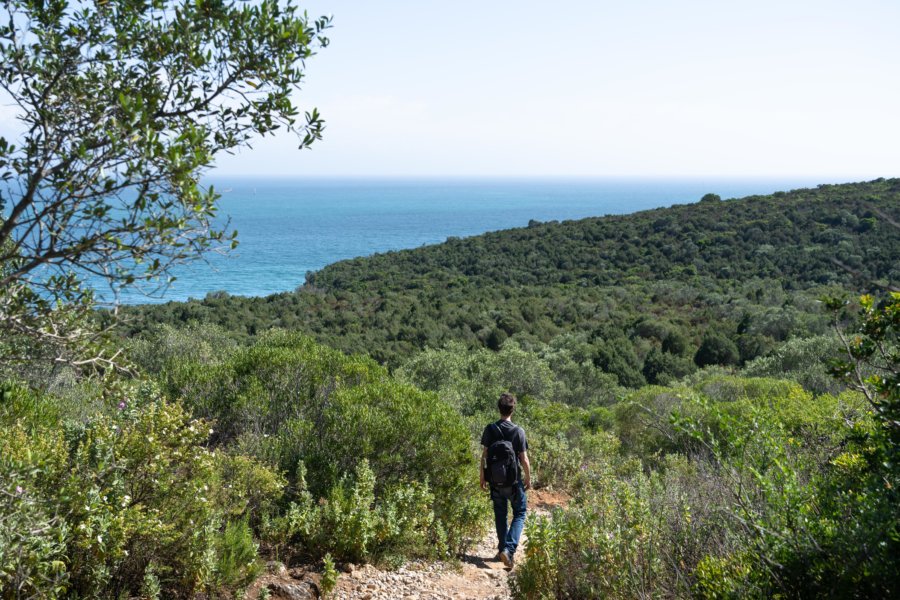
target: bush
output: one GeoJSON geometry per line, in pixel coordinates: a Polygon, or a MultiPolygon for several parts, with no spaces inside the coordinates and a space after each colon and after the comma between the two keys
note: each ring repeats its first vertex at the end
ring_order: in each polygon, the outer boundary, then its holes
{"type": "Polygon", "coordinates": [[[718,334],[710,333],[705,336],[694,357],[694,362],[700,367],[711,365],[734,365],[738,363],[740,358],[740,354],[736,344],[726,337],[718,334]]]}
{"type": "MultiPolygon", "coordinates": [[[[873,429],[875,423],[860,393],[815,396],[793,382],[775,379],[733,377],[714,370],[695,375],[691,385],[639,389],[614,408],[614,425],[622,444],[604,444],[600,433],[580,436],[579,448],[589,448],[595,439],[597,448],[586,452],[574,481],[575,500],[569,509],[530,523],[528,549],[512,583],[517,598],[569,597],[590,598],[647,596],[724,598],[822,595],[878,597],[888,594],[890,574],[895,571],[896,480],[885,474],[873,429]]],[[[565,418],[556,418],[562,430],[570,426],[565,418]]]]}
{"type": "MultiPolygon", "coordinates": [[[[460,415],[444,400],[393,379],[386,370],[367,358],[350,357],[298,335],[285,332],[272,332],[248,347],[237,350],[216,365],[174,360],[164,372],[166,389],[181,396],[198,414],[215,419],[221,431],[213,439],[231,449],[231,454],[249,453],[285,474],[297,502],[300,488],[313,499],[328,499],[334,520],[343,515],[351,485],[347,477],[365,459],[372,476],[375,504],[380,505],[412,480],[426,486],[430,503],[425,514],[432,514],[436,528],[442,531],[436,547],[440,553],[465,546],[484,511],[472,509],[475,490],[476,459],[470,433],[460,415]]],[[[304,546],[291,551],[320,557],[329,550],[337,557],[369,558],[375,546],[368,544],[356,547],[319,544],[319,540],[300,535],[291,538],[304,546]]],[[[234,477],[250,482],[260,477],[240,465],[241,459],[233,456],[226,465],[234,477]]],[[[227,500],[249,509],[266,504],[264,494],[227,500]]],[[[396,552],[398,544],[385,543],[396,552]]],[[[334,534],[340,538],[343,530],[337,528],[334,534]]]]}
{"type": "Polygon", "coordinates": [[[805,389],[817,393],[834,393],[839,391],[843,386],[828,373],[826,361],[833,359],[839,351],[839,341],[835,335],[824,335],[805,339],[797,338],[792,339],[779,346],[773,351],[746,364],[743,370],[744,374],[751,377],[775,377],[791,379],[800,383],[805,389]]]}
{"type": "Polygon", "coordinates": [[[307,489],[303,488],[304,480],[300,479],[301,490],[284,515],[269,522],[264,529],[268,541],[278,548],[285,548],[309,560],[331,556],[339,560],[357,562],[394,555],[435,557],[444,555],[448,546],[442,523],[437,520],[434,512],[435,498],[426,482],[408,481],[390,486],[376,498],[376,476],[364,459],[355,470],[352,477],[345,476],[331,489],[326,497],[316,501],[307,489]]]}
{"type": "Polygon", "coordinates": [[[682,378],[694,372],[696,367],[690,358],[672,354],[653,348],[646,356],[642,372],[648,383],[652,385],[665,385],[682,378]]]}
{"type": "MultiPolygon", "coordinates": [[[[209,423],[191,419],[180,406],[162,401],[151,387],[127,387],[111,394],[105,410],[84,421],[61,420],[52,397],[38,396],[21,388],[6,386],[0,408],[0,481],[11,483],[0,489],[0,552],[0,579],[5,587],[14,583],[27,593],[50,598],[61,596],[102,597],[138,594],[142,588],[158,586],[166,597],[185,597],[213,587],[244,585],[252,572],[241,574],[231,555],[246,564],[250,559],[248,530],[224,526],[226,513],[243,519],[250,504],[220,503],[221,498],[252,497],[244,481],[230,478],[220,456],[204,447],[210,433],[209,423]]],[[[273,483],[267,490],[278,495],[281,488],[273,474],[263,472],[263,478],[273,483]]],[[[264,468],[256,464],[250,469],[260,473],[264,468]]]]}
{"type": "Polygon", "coordinates": [[[532,479],[535,487],[552,487],[560,489],[568,489],[572,484],[574,477],[584,462],[584,455],[582,451],[561,434],[554,435],[544,435],[537,433],[529,436],[530,455],[536,458],[531,462],[532,468],[532,479]]]}
{"type": "Polygon", "coordinates": [[[231,334],[216,325],[209,324],[191,325],[177,329],[169,325],[158,325],[141,338],[129,340],[127,348],[130,358],[147,373],[158,374],[175,363],[186,360],[207,365],[217,364],[238,348],[231,334]]]}
{"type": "Polygon", "coordinates": [[[568,334],[554,337],[549,346],[535,348],[536,353],[549,365],[557,382],[554,399],[564,403],[583,407],[613,404],[625,391],[619,386],[617,376],[595,367],[593,360],[593,347],[586,341],[586,336],[568,334]]]}
{"type": "Polygon", "coordinates": [[[252,582],[263,570],[257,556],[258,546],[254,540],[252,531],[248,524],[247,518],[239,521],[229,522],[215,540],[215,549],[217,556],[215,567],[215,578],[217,586],[227,589],[241,588],[252,582]]]}
{"type": "Polygon", "coordinates": [[[553,398],[557,390],[553,372],[547,362],[535,354],[524,350],[514,343],[506,343],[498,353],[483,349],[473,351],[458,343],[453,343],[441,350],[426,350],[410,360],[397,370],[397,377],[423,389],[437,392],[465,415],[469,416],[495,412],[496,401],[500,394],[508,391],[520,396],[526,395],[539,398],[553,398]]]}
{"type": "Polygon", "coordinates": [[[896,476],[886,473],[873,441],[879,434],[872,415],[860,410],[861,398],[848,395],[815,398],[795,389],[759,406],[742,401],[707,406],[702,421],[687,419],[686,426],[708,450],[729,488],[727,512],[739,526],[741,548],[733,556],[706,562],[699,578],[698,590],[705,594],[805,597],[882,597],[891,593],[896,572],[897,540],[896,476]]]}
{"type": "Polygon", "coordinates": [[[671,458],[663,471],[645,475],[637,464],[608,462],[608,457],[591,465],[581,473],[579,491],[569,509],[555,511],[551,517],[537,517],[528,522],[528,542],[524,557],[510,581],[514,598],[597,598],[684,597],[690,595],[695,566],[708,554],[718,555],[728,550],[727,532],[712,515],[723,491],[681,458],[671,458]]]}

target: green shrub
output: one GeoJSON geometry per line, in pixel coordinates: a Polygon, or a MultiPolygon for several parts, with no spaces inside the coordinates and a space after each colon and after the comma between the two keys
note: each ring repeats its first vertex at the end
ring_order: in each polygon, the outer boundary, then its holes
{"type": "Polygon", "coordinates": [[[152,561],[145,569],[143,578],[140,589],[140,598],[143,600],[159,600],[161,596],[162,591],[159,579],[156,575],[156,569],[152,561]]]}
{"type": "Polygon", "coordinates": [[[635,456],[648,463],[658,454],[677,450],[674,431],[669,423],[669,417],[673,410],[682,406],[685,398],[696,394],[692,390],[685,388],[668,388],[656,386],[647,386],[630,394],[620,403],[613,407],[614,429],[621,442],[621,448],[624,453],[635,456]]]}
{"type": "Polygon", "coordinates": [[[142,588],[158,586],[164,597],[181,597],[220,586],[241,586],[249,576],[238,576],[233,565],[220,572],[237,557],[247,562],[252,544],[247,529],[222,528],[224,517],[243,519],[252,505],[234,500],[253,496],[246,486],[262,481],[274,482],[267,491],[278,492],[278,479],[258,465],[249,469],[261,476],[254,480],[231,478],[233,461],[204,447],[212,429],[205,421],[193,420],[180,406],[161,401],[151,387],[125,387],[104,400],[108,408],[84,421],[61,420],[52,397],[35,395],[23,389],[6,386],[0,408],[0,481],[11,483],[0,492],[0,553],[19,559],[0,561],[0,581],[13,582],[39,596],[107,597],[139,593],[142,588]]]}
{"type": "Polygon", "coordinates": [[[518,396],[527,396],[550,399],[556,394],[558,385],[554,380],[554,375],[548,363],[535,354],[524,350],[515,343],[507,342],[498,353],[486,349],[472,350],[459,343],[452,343],[441,350],[425,350],[404,364],[397,372],[398,377],[423,389],[437,392],[466,416],[495,412],[497,398],[503,392],[510,391],[518,396]]]}
{"type": "Polygon", "coordinates": [[[528,543],[522,560],[511,578],[511,588],[515,598],[597,598],[684,597],[690,595],[693,568],[708,553],[720,554],[728,547],[726,532],[712,517],[721,492],[682,458],[667,459],[665,471],[645,475],[637,464],[610,462],[610,456],[590,464],[579,476],[578,491],[570,508],[554,511],[551,517],[535,517],[527,525],[528,543]]]}
{"type": "Polygon", "coordinates": [[[828,373],[826,362],[837,354],[839,347],[839,341],[835,335],[823,335],[804,339],[800,338],[790,339],[766,355],[755,359],[745,365],[742,373],[751,377],[775,377],[796,380],[806,389],[815,393],[837,393],[843,386],[828,373]]]}
{"type": "MultiPolygon", "coordinates": [[[[353,477],[344,476],[329,491],[327,496],[316,501],[307,489],[301,489],[285,514],[268,522],[264,530],[267,541],[275,546],[309,559],[317,559],[329,555],[339,560],[357,562],[373,559],[384,559],[393,555],[433,557],[447,555],[448,543],[444,529],[446,521],[437,521],[434,511],[435,498],[426,482],[406,481],[390,485],[376,498],[376,476],[364,459],[354,471],[353,477]]],[[[302,476],[298,484],[303,488],[302,476]]]]}
{"type": "Polygon", "coordinates": [[[331,555],[327,553],[323,558],[323,570],[321,580],[321,594],[323,598],[329,598],[336,586],[338,577],[338,573],[336,569],[334,561],[331,555]]]}
{"type": "MultiPolygon", "coordinates": [[[[0,597],[5,598],[56,598],[62,595],[67,588],[69,576],[66,563],[66,540],[70,531],[66,521],[48,509],[38,492],[32,487],[34,466],[18,461],[16,465],[4,455],[14,450],[9,443],[8,437],[11,432],[7,432],[6,440],[0,440],[0,465],[0,597]]],[[[23,433],[18,430],[17,437],[23,433]]]]}
{"type": "Polygon", "coordinates": [[[650,385],[660,384],[665,385],[683,378],[696,370],[695,364],[687,357],[669,353],[653,347],[647,355],[644,361],[642,373],[650,385]]]}
{"type": "Polygon", "coordinates": [[[286,481],[283,476],[250,457],[226,452],[218,452],[214,475],[215,479],[216,502],[225,517],[229,519],[245,519],[255,528],[263,517],[275,511],[281,500],[286,481]]]}
{"type": "Polygon", "coordinates": [[[736,345],[728,338],[722,335],[714,333],[708,333],[704,338],[694,357],[694,362],[700,367],[711,365],[734,365],[738,363],[740,358],[740,354],[736,345]]]}
{"type": "Polygon", "coordinates": [[[568,489],[572,484],[575,475],[584,462],[584,455],[580,449],[572,445],[569,440],[561,435],[554,436],[548,435],[542,435],[538,433],[530,436],[529,442],[533,484],[537,487],[552,487],[560,489],[568,489]]]}
{"type": "MultiPolygon", "coordinates": [[[[578,447],[586,450],[574,482],[575,500],[568,509],[529,524],[529,547],[512,583],[516,597],[625,598],[643,596],[724,598],[821,595],[882,596],[890,589],[897,517],[893,482],[878,465],[879,447],[873,443],[874,422],[859,393],[815,396],[792,381],[735,377],[712,371],[694,376],[691,386],[641,388],[614,408],[614,427],[622,444],[604,442],[603,432],[580,435],[578,447]],[[859,548],[874,547],[878,549],[862,554],[859,548]]],[[[570,427],[565,419],[559,419],[560,429],[570,427]]]]}
{"type": "Polygon", "coordinates": [[[872,442],[879,434],[871,414],[846,410],[846,405],[834,398],[821,397],[813,401],[807,392],[792,393],[757,406],[744,402],[707,406],[702,422],[690,418],[678,425],[691,431],[709,451],[730,492],[726,513],[741,527],[740,557],[708,562],[698,584],[702,593],[719,598],[752,593],[765,598],[781,594],[791,597],[881,597],[891,592],[896,571],[897,527],[896,476],[884,471],[885,462],[872,442]],[[748,576],[732,581],[735,568],[748,576]]]}
{"type": "MultiPolygon", "coordinates": [[[[258,516],[274,508],[267,489],[279,488],[281,482],[240,455],[248,454],[285,473],[291,498],[302,514],[294,518],[306,523],[304,494],[327,502],[328,510],[316,517],[340,539],[349,542],[340,520],[353,512],[347,504],[353,497],[349,478],[363,460],[372,476],[374,505],[385,508],[403,503],[399,490],[414,481],[429,503],[421,512],[434,518],[438,553],[464,546],[483,515],[483,509],[472,510],[477,485],[472,474],[477,473],[472,436],[458,412],[441,398],[392,379],[386,370],[367,358],[347,356],[313,342],[309,338],[285,332],[271,332],[251,346],[234,351],[217,364],[173,360],[162,375],[169,393],[181,395],[197,414],[217,420],[215,443],[230,450],[221,463],[230,478],[240,480],[249,495],[243,498],[230,491],[221,502],[258,516]]],[[[329,550],[337,557],[363,560],[386,551],[404,552],[397,542],[333,547],[301,534],[274,543],[283,551],[320,557],[329,550]]],[[[253,515],[251,525],[261,524],[262,518],[253,515]]],[[[418,546],[411,545],[408,553],[419,553],[418,546]]]]}
{"type": "Polygon", "coordinates": [[[215,565],[215,578],[217,585],[226,589],[240,589],[247,585],[261,573],[262,569],[257,554],[259,545],[254,541],[253,534],[246,519],[227,523],[223,531],[217,535],[215,540],[217,557],[215,565]]]}
{"type": "Polygon", "coordinates": [[[161,373],[172,365],[185,360],[208,365],[218,364],[238,348],[237,344],[227,331],[215,325],[214,324],[193,324],[180,328],[176,328],[169,325],[159,325],[140,338],[129,340],[127,346],[129,357],[145,372],[153,374],[161,373]]]}
{"type": "Polygon", "coordinates": [[[765,596],[753,583],[751,579],[752,573],[748,557],[744,554],[737,554],[732,556],[706,556],[698,564],[694,572],[695,582],[693,590],[697,597],[707,600],[737,600],[745,598],[764,598],[765,596]]]}

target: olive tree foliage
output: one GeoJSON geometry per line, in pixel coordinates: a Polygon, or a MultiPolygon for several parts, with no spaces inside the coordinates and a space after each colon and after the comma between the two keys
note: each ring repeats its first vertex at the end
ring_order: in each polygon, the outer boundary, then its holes
{"type": "Polygon", "coordinates": [[[320,138],[324,124],[316,109],[301,115],[291,96],[304,77],[305,61],[328,42],[323,33],[330,25],[330,18],[311,19],[289,0],[114,0],[91,2],[60,0],[0,0],[0,102],[18,118],[16,132],[0,139],[0,340],[0,356],[8,360],[34,358],[34,348],[53,348],[54,360],[104,363],[112,357],[90,349],[91,328],[84,322],[96,300],[86,281],[105,281],[114,292],[129,284],[152,291],[168,284],[172,265],[199,257],[206,251],[235,245],[234,232],[216,219],[218,193],[200,184],[200,177],[220,154],[249,146],[252,139],[284,128],[297,134],[300,149],[320,138]]]}

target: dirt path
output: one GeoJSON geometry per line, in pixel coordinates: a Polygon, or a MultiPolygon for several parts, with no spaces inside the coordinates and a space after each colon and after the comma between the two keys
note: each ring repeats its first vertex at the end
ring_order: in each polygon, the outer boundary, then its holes
{"type": "Polygon", "coordinates": [[[393,600],[398,599],[447,600],[451,599],[470,600],[504,600],[509,598],[507,583],[508,574],[502,563],[483,558],[497,553],[492,535],[486,537],[464,557],[461,566],[444,563],[426,563],[416,562],[405,565],[396,571],[383,571],[369,565],[340,576],[333,597],[342,600],[393,600]]]}
{"type": "MultiPolygon", "coordinates": [[[[509,598],[508,578],[509,574],[501,562],[493,560],[496,554],[496,535],[492,527],[477,545],[461,558],[461,564],[412,562],[395,571],[383,571],[369,565],[355,569],[350,573],[340,575],[333,597],[342,600],[388,600],[403,599],[442,600],[505,600],[509,598]]],[[[528,493],[529,514],[547,513],[551,508],[566,504],[568,498],[563,494],[539,490],[528,493]]],[[[523,535],[523,547],[527,543],[523,535]]]]}

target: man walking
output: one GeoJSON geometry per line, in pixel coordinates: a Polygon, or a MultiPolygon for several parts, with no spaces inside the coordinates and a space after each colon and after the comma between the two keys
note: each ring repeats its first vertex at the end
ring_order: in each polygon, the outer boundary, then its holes
{"type": "Polygon", "coordinates": [[[493,505],[499,548],[498,558],[509,568],[513,567],[514,557],[523,528],[526,514],[526,490],[530,488],[530,465],[527,453],[527,443],[523,429],[512,423],[511,418],[517,402],[516,397],[508,393],[502,393],[498,401],[498,408],[501,417],[499,421],[489,424],[484,430],[481,440],[483,448],[480,472],[480,479],[482,490],[490,486],[490,494],[493,505]],[[513,516],[511,524],[507,525],[508,504],[512,504],[513,516]]]}

